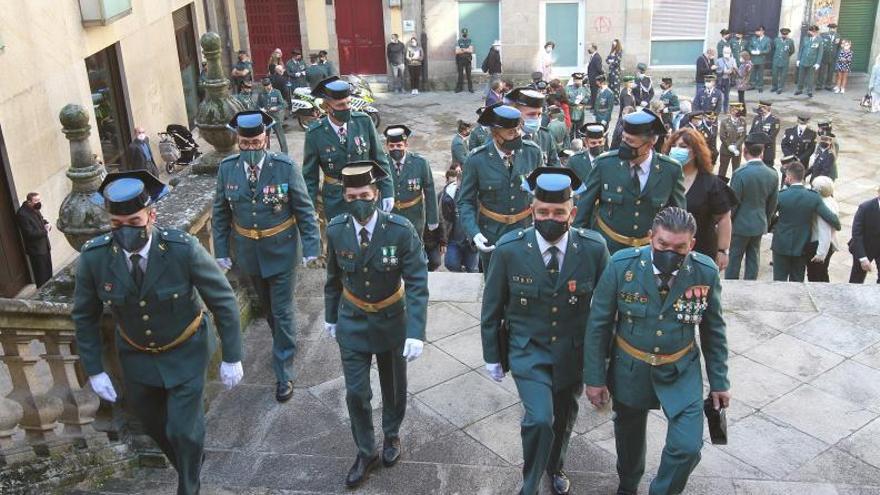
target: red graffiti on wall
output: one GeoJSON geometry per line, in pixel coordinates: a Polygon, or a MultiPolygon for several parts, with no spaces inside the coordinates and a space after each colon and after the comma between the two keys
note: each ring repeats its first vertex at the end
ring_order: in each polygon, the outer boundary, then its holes
{"type": "Polygon", "coordinates": [[[611,19],[606,16],[600,16],[596,18],[594,25],[596,31],[600,33],[606,33],[610,32],[611,28],[611,19]]]}

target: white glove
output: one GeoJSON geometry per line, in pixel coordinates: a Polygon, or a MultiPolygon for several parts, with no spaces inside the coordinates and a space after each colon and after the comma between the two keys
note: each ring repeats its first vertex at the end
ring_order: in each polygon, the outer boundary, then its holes
{"type": "Polygon", "coordinates": [[[486,253],[493,251],[496,247],[493,245],[487,245],[488,241],[483,234],[478,233],[473,237],[473,241],[479,251],[486,253]]]}
{"type": "Polygon", "coordinates": [[[796,66],[799,67],[800,65],[799,59],[797,62],[796,60],[796,66]]]}
{"type": "Polygon", "coordinates": [[[89,377],[89,382],[94,392],[102,399],[109,402],[115,402],[117,397],[115,390],[109,377],[104,371],[101,374],[95,375],[89,377]]]}
{"type": "Polygon", "coordinates": [[[337,324],[333,323],[324,322],[324,327],[325,331],[331,338],[335,338],[336,332],[336,325],[337,324]]]}
{"type": "Polygon", "coordinates": [[[435,223],[433,224],[428,224],[428,229],[429,231],[433,231],[439,228],[439,223],[435,223]]]}
{"type": "Polygon", "coordinates": [[[395,202],[394,198],[383,198],[382,201],[382,210],[386,212],[390,212],[393,209],[395,202]]]}
{"type": "Polygon", "coordinates": [[[815,70],[818,70],[820,68],[820,64],[815,64],[814,67],[815,70]]]}
{"type": "Polygon", "coordinates": [[[727,148],[734,156],[738,156],[739,154],[739,152],[737,148],[734,144],[730,144],[727,148]]]}
{"type": "Polygon", "coordinates": [[[485,367],[489,375],[493,380],[497,382],[501,382],[504,378],[505,374],[500,363],[486,363],[485,367]]]}
{"type": "Polygon", "coordinates": [[[217,265],[223,270],[230,270],[232,267],[232,262],[231,258],[217,258],[216,261],[217,265]]]}
{"type": "Polygon", "coordinates": [[[233,363],[221,362],[219,372],[221,381],[227,390],[231,389],[237,385],[243,378],[243,369],[241,361],[233,363]]]}
{"type": "Polygon", "coordinates": [[[315,256],[307,256],[302,258],[302,265],[305,266],[310,262],[317,260],[317,257],[315,256]]]}
{"type": "Polygon", "coordinates": [[[417,339],[407,338],[405,341],[402,356],[406,358],[408,362],[414,361],[416,359],[422,354],[424,345],[422,341],[417,339]]]}

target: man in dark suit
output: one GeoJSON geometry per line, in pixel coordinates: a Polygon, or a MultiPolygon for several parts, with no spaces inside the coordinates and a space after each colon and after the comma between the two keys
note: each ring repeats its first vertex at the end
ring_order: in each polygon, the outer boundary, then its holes
{"type": "Polygon", "coordinates": [[[803,164],[805,168],[809,168],[810,159],[815,152],[817,137],[816,131],[807,126],[810,118],[807,114],[799,114],[797,125],[785,130],[781,145],[783,156],[795,156],[803,164]]]}
{"type": "MultiPolygon", "coordinates": [[[[853,220],[852,235],[849,245],[850,252],[853,256],[853,261],[849,283],[863,283],[867,274],[871,269],[871,262],[876,262],[880,257],[880,185],[876,190],[877,195],[873,198],[860,204],[853,220]]],[[[880,283],[880,271],[878,271],[877,283],[880,283]]]]}
{"type": "Polygon", "coordinates": [[[714,48],[707,48],[704,54],[701,54],[695,62],[696,66],[695,78],[696,86],[695,95],[699,95],[705,90],[705,77],[710,74],[714,75],[717,67],[715,64],[715,58],[716,54],[714,48]]]}
{"type": "Polygon", "coordinates": [[[17,213],[17,221],[24,243],[26,253],[29,259],[35,284],[39,288],[51,277],[53,272],[48,234],[51,229],[49,222],[42,217],[40,210],[42,205],[40,194],[36,192],[29,192],[27,196],[27,200],[23,202],[17,213]]]}
{"type": "Polygon", "coordinates": [[[126,162],[127,166],[126,170],[132,171],[137,170],[146,170],[155,177],[159,177],[159,171],[154,160],[150,146],[149,139],[143,127],[135,127],[135,138],[129,145],[126,154],[126,162]]]}
{"type": "Polygon", "coordinates": [[[598,83],[596,77],[605,73],[602,64],[602,58],[598,53],[598,47],[596,43],[592,43],[588,49],[589,58],[587,70],[587,78],[590,89],[590,96],[589,105],[592,109],[594,105],[596,96],[598,92],[598,83]]]}

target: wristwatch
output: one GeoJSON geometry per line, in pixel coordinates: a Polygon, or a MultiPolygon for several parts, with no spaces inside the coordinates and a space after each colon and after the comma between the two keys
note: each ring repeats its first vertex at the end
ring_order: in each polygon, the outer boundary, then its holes
{"type": "Polygon", "coordinates": [[[718,252],[722,253],[728,256],[729,256],[729,248],[727,249],[718,249],[718,252]]]}

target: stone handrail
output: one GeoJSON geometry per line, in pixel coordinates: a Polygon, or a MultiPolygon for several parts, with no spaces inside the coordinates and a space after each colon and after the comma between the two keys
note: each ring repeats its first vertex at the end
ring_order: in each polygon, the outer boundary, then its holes
{"type": "Polygon", "coordinates": [[[0,397],[0,465],[25,462],[40,456],[48,456],[73,448],[87,448],[108,443],[107,435],[94,430],[95,415],[99,405],[99,398],[89,389],[83,388],[84,378],[76,365],[79,358],[76,353],[74,324],[70,317],[71,308],[69,304],[17,299],[0,299],[0,344],[3,354],[0,359],[8,369],[13,390],[5,397],[0,397]],[[48,366],[51,384],[46,388],[36,368],[42,361],[48,366]],[[15,433],[23,430],[24,436],[15,433]],[[40,354],[37,348],[44,349],[40,354]]]}

